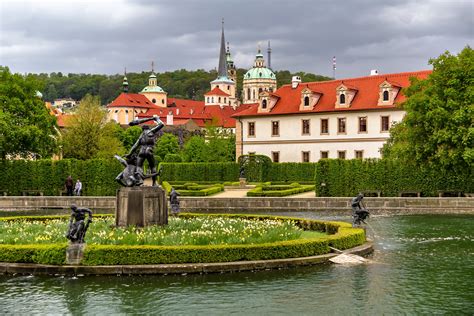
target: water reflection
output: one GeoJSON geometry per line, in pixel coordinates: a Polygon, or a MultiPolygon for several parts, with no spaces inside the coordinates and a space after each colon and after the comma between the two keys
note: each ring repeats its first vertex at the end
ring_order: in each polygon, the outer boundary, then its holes
{"type": "MultiPolygon", "coordinates": [[[[362,315],[425,314],[474,314],[473,284],[474,250],[474,216],[398,216],[371,218],[368,234],[374,238],[375,248],[371,264],[354,266],[326,265],[279,270],[252,272],[200,275],[121,277],[58,277],[0,276],[0,314],[70,314],[74,315],[93,314],[127,315],[132,314],[195,314],[218,315],[233,313],[241,314],[362,315]]],[[[316,214],[303,213],[315,219],[316,214]]]]}

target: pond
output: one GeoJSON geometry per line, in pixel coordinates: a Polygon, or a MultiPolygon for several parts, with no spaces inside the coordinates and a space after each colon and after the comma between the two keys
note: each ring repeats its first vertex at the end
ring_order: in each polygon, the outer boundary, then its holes
{"type": "MultiPolygon", "coordinates": [[[[474,308],[474,215],[424,215],[414,216],[374,217],[369,220],[368,235],[375,240],[375,251],[369,264],[347,266],[331,264],[280,270],[222,274],[131,277],[80,277],[0,276],[0,314],[115,314],[156,314],[175,315],[200,314],[213,315],[230,314],[343,315],[440,314],[473,315],[474,308]]],[[[319,218],[316,214],[306,212],[297,214],[301,217],[319,218]]]]}

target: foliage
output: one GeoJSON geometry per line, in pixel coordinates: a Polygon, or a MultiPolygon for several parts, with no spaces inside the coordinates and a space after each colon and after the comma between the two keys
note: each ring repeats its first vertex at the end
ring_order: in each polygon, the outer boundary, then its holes
{"type": "Polygon", "coordinates": [[[305,192],[312,191],[315,189],[315,185],[301,185],[298,183],[293,183],[289,185],[270,185],[265,183],[258,185],[253,189],[247,192],[247,196],[259,196],[276,197],[287,196],[305,192]]]}
{"type": "Polygon", "coordinates": [[[314,181],[316,163],[272,163],[268,175],[265,180],[274,182],[275,181],[281,181],[288,182],[295,181],[299,182],[304,181],[314,181]]]}
{"type": "MultiPolygon", "coordinates": [[[[65,75],[60,72],[54,73],[49,74],[43,73],[30,75],[42,83],[44,87],[43,95],[45,100],[49,101],[53,101],[57,98],[65,98],[70,97],[76,100],[82,99],[85,95],[90,94],[99,96],[104,103],[109,103],[113,100],[120,94],[123,75],[121,74],[110,75],[88,74],[71,74],[65,75]]],[[[157,73],[157,83],[168,93],[168,97],[192,99],[197,100],[204,100],[204,93],[209,92],[209,83],[217,77],[216,70],[206,71],[201,69],[192,71],[182,69],[169,72],[157,73]]],[[[276,74],[279,86],[290,83],[292,75],[301,75],[303,81],[316,81],[327,80],[331,78],[301,72],[292,74],[288,71],[277,71],[276,74]]],[[[151,72],[143,72],[139,73],[127,73],[130,92],[137,93],[141,91],[148,83],[148,78],[151,72]]],[[[239,68],[237,71],[237,82],[238,88],[237,95],[241,95],[243,76],[248,69],[239,68]]]]}
{"type": "Polygon", "coordinates": [[[216,162],[235,161],[235,134],[230,134],[216,127],[208,126],[206,129],[206,162],[216,162]]]}
{"type": "Polygon", "coordinates": [[[169,133],[165,133],[160,137],[158,139],[155,148],[155,155],[160,158],[161,161],[164,161],[164,158],[169,154],[174,154],[178,153],[180,149],[179,147],[178,138],[174,135],[169,133]]]}
{"type": "Polygon", "coordinates": [[[126,151],[129,152],[132,147],[137,140],[140,136],[142,132],[142,128],[139,126],[133,126],[125,129],[121,129],[122,132],[118,135],[126,151]]]}
{"type": "Polygon", "coordinates": [[[432,170],[428,169],[414,168],[410,165],[398,160],[393,160],[385,159],[381,160],[373,159],[361,160],[357,159],[351,160],[324,159],[317,162],[315,179],[316,185],[316,196],[354,196],[361,191],[372,190],[381,190],[383,196],[396,196],[403,191],[417,191],[421,192],[423,196],[437,196],[437,191],[451,191],[474,192],[474,181],[472,175],[472,171],[468,170],[461,174],[450,172],[432,170]]]}
{"type": "Polygon", "coordinates": [[[224,191],[224,185],[220,184],[204,184],[190,183],[186,183],[182,185],[170,185],[166,180],[162,184],[166,191],[169,192],[171,191],[171,187],[174,187],[177,192],[182,196],[207,196],[218,193],[224,191]]]}
{"type": "Polygon", "coordinates": [[[207,154],[205,139],[203,137],[195,135],[197,136],[193,136],[185,143],[183,151],[183,157],[186,162],[203,162],[207,161],[206,153],[207,154]]]}
{"type": "Polygon", "coordinates": [[[78,109],[71,118],[70,125],[63,134],[62,145],[63,143],[63,155],[67,158],[85,159],[98,158],[112,158],[114,154],[124,154],[124,149],[118,137],[117,128],[120,128],[115,122],[107,122],[107,115],[105,110],[101,107],[99,98],[87,95],[81,101],[78,109]]]}
{"type": "Polygon", "coordinates": [[[239,166],[243,166],[244,168],[245,177],[248,182],[261,182],[268,181],[268,176],[271,170],[272,162],[270,158],[264,155],[248,154],[250,155],[241,155],[238,160],[239,166]]]}
{"type": "Polygon", "coordinates": [[[11,74],[7,67],[0,67],[0,159],[4,159],[9,155],[23,157],[38,156],[46,158],[51,156],[57,149],[57,141],[58,133],[56,120],[54,116],[50,114],[44,103],[36,94],[41,89],[41,85],[36,79],[31,76],[23,76],[19,74],[11,74]]]}
{"type": "Polygon", "coordinates": [[[119,186],[114,179],[123,169],[122,165],[114,159],[99,159],[85,160],[65,159],[56,161],[44,159],[35,161],[13,160],[0,160],[0,188],[7,191],[9,195],[22,195],[22,191],[27,190],[40,190],[46,195],[54,196],[60,194],[64,187],[64,182],[68,175],[72,176],[74,180],[79,178],[83,185],[83,194],[95,196],[115,195],[116,190],[119,186]]]}
{"type": "Polygon", "coordinates": [[[435,59],[430,60],[434,70],[427,80],[419,80],[413,79],[410,87],[404,90],[407,99],[403,104],[406,114],[402,122],[392,128],[390,139],[383,149],[384,157],[395,158],[422,168],[426,167],[433,170],[440,169],[460,174],[468,170],[472,170],[474,163],[474,129],[473,125],[474,111],[474,50],[467,46],[456,57],[447,52],[435,59]]]}
{"type": "Polygon", "coordinates": [[[34,263],[43,264],[60,265],[65,263],[65,256],[67,245],[66,241],[62,243],[54,244],[30,244],[22,245],[0,244],[0,262],[34,263]]]}
{"type": "Polygon", "coordinates": [[[218,182],[231,181],[238,179],[239,167],[237,163],[233,162],[197,163],[163,163],[160,164],[160,168],[163,168],[160,177],[161,181],[214,181],[218,182]]]}

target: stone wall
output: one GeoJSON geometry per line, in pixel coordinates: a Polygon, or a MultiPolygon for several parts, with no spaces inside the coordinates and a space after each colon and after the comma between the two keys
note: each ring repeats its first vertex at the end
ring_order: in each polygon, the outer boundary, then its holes
{"type": "MultiPolygon", "coordinates": [[[[264,198],[260,197],[230,198],[195,197],[181,197],[181,210],[187,212],[223,212],[236,213],[244,211],[248,212],[269,211],[320,211],[327,215],[334,214],[340,214],[344,212],[350,212],[350,204],[351,198],[346,197],[322,198],[264,198]]],[[[364,201],[372,214],[420,214],[443,213],[474,214],[474,198],[438,198],[382,197],[380,198],[365,198],[364,201]]],[[[93,209],[110,210],[111,214],[115,211],[116,197],[60,197],[40,196],[28,197],[6,196],[0,198],[0,210],[26,210],[49,209],[68,209],[72,203],[93,209]]]]}

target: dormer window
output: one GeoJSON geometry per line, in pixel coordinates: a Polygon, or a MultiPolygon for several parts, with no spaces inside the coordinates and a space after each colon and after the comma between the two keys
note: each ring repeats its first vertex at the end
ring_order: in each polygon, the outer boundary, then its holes
{"type": "Polygon", "coordinates": [[[389,92],[388,90],[384,90],[383,93],[383,101],[385,102],[389,101],[389,92]]]}
{"type": "Polygon", "coordinates": [[[310,101],[309,96],[305,96],[304,99],[304,106],[309,106],[310,101]]]}
{"type": "Polygon", "coordinates": [[[400,92],[401,87],[398,83],[386,80],[380,84],[379,89],[379,94],[378,105],[381,106],[389,106],[394,105],[396,97],[397,97],[399,90],[400,92]]]}
{"type": "Polygon", "coordinates": [[[262,109],[266,109],[267,107],[267,101],[268,100],[264,99],[262,101],[262,109]]]}
{"type": "Polygon", "coordinates": [[[346,100],[345,95],[346,94],[341,93],[339,97],[339,103],[342,104],[340,105],[345,104],[345,98],[346,100]]]}

